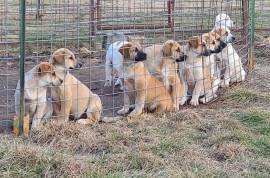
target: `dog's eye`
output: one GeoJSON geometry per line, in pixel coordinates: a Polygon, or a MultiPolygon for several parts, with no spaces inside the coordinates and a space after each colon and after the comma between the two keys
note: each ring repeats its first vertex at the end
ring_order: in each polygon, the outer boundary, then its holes
{"type": "Polygon", "coordinates": [[[73,57],[71,56],[68,58],[71,60],[73,60],[73,57]]]}
{"type": "Polygon", "coordinates": [[[212,44],[215,45],[215,41],[213,41],[212,44]]]}
{"type": "Polygon", "coordinates": [[[176,52],[180,52],[180,48],[178,47],[176,50],[176,52]]]}
{"type": "Polygon", "coordinates": [[[229,35],[228,32],[225,32],[225,35],[228,36],[229,35]]]}

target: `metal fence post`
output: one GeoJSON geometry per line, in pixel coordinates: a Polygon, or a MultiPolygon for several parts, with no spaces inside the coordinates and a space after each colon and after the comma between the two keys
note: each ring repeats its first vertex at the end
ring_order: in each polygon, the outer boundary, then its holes
{"type": "Polygon", "coordinates": [[[22,134],[23,132],[23,124],[25,108],[24,107],[24,84],[25,80],[24,73],[24,69],[25,51],[25,10],[25,0],[20,0],[20,58],[19,56],[20,62],[19,60],[20,64],[20,107],[19,126],[19,134],[22,134]]]}
{"type": "Polygon", "coordinates": [[[249,50],[248,65],[249,71],[253,70],[255,65],[255,61],[254,48],[254,43],[255,27],[255,0],[251,0],[250,3],[250,41],[249,50]]]}

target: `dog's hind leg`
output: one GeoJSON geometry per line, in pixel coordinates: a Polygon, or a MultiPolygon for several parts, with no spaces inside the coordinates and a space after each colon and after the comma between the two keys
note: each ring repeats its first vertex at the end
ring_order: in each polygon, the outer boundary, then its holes
{"type": "Polygon", "coordinates": [[[110,61],[106,59],[105,68],[105,82],[104,86],[111,86],[112,80],[112,72],[113,68],[112,70],[112,65],[110,61]]]}
{"type": "Polygon", "coordinates": [[[79,119],[77,122],[77,123],[87,125],[92,125],[98,122],[100,122],[99,121],[101,117],[102,108],[102,104],[100,99],[98,95],[94,94],[92,94],[89,99],[89,103],[88,107],[86,111],[87,117],[87,119],[79,119]]]}
{"type": "Polygon", "coordinates": [[[87,119],[79,119],[77,122],[77,123],[85,125],[92,125],[98,123],[98,122],[100,119],[101,115],[101,111],[93,111],[91,112],[90,110],[90,113],[87,113],[87,119]]]}

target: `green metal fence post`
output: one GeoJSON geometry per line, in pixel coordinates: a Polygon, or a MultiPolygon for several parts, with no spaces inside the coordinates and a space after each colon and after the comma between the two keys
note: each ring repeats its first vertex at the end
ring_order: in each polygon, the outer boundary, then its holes
{"type": "Polygon", "coordinates": [[[22,134],[23,132],[23,122],[25,110],[24,107],[24,84],[25,80],[24,73],[24,69],[25,51],[25,11],[26,13],[25,6],[25,0],[20,0],[20,108],[19,125],[19,134],[22,134]]]}
{"type": "Polygon", "coordinates": [[[255,25],[255,0],[251,0],[250,9],[250,14],[251,12],[250,16],[251,20],[250,18],[251,25],[250,23],[250,30],[251,34],[250,39],[251,37],[250,41],[251,39],[251,47],[255,46],[254,45],[254,41],[255,25]]]}
{"type": "Polygon", "coordinates": [[[254,43],[255,27],[255,0],[250,0],[250,38],[249,55],[249,64],[248,62],[249,71],[253,70],[255,65],[255,61],[254,48],[254,43]]]}

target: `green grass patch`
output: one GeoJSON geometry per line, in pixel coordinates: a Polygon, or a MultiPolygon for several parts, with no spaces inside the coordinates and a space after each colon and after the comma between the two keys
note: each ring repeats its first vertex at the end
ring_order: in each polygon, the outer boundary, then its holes
{"type": "Polygon", "coordinates": [[[245,102],[252,102],[256,101],[259,97],[259,95],[254,91],[248,89],[242,88],[232,91],[229,95],[229,98],[233,98],[232,99],[237,101],[240,102],[240,101],[245,102]]]}
{"type": "Polygon", "coordinates": [[[239,112],[234,114],[234,117],[240,121],[243,125],[249,129],[251,136],[252,134],[252,139],[250,140],[249,145],[253,151],[260,155],[269,157],[270,155],[270,113],[266,112],[258,111],[251,111],[249,112],[239,112]]]}
{"type": "Polygon", "coordinates": [[[243,112],[235,113],[234,115],[240,122],[246,126],[259,134],[266,135],[270,136],[270,113],[257,111],[252,111],[250,112],[243,112]]]}

